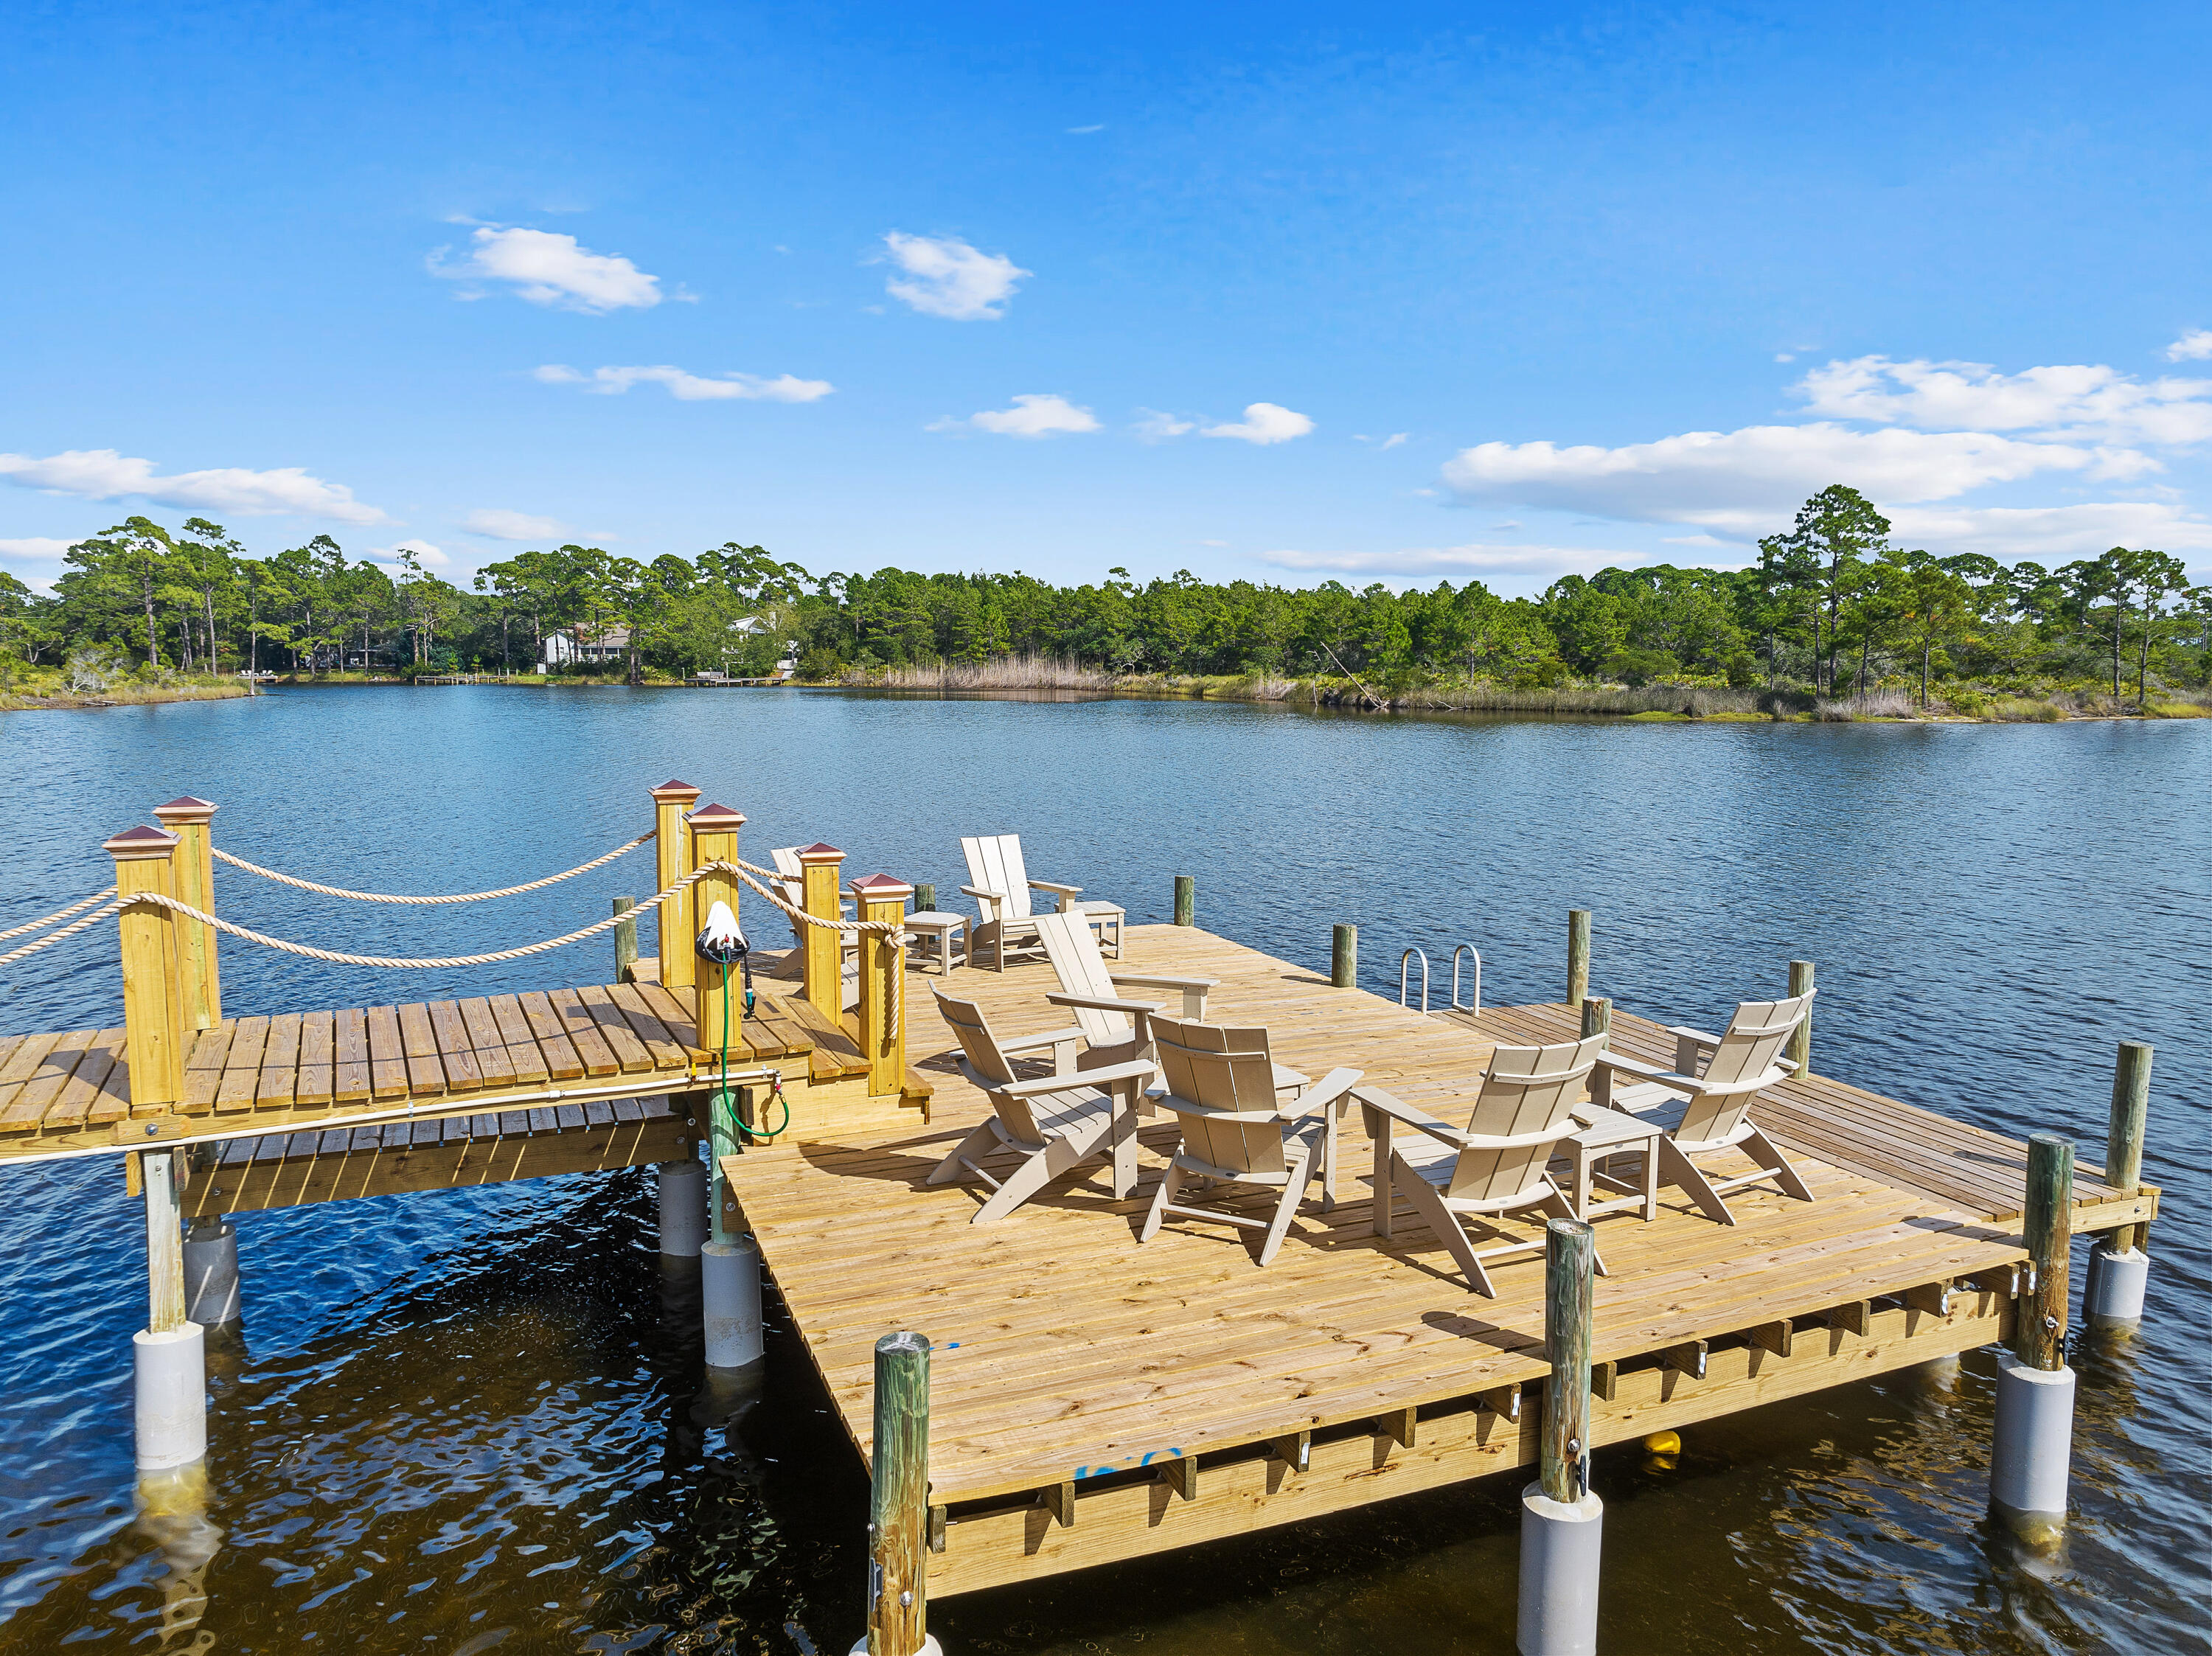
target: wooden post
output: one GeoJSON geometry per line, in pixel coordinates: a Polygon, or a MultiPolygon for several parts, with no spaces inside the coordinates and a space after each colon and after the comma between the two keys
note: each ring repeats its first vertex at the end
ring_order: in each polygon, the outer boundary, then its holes
{"type": "MultiPolygon", "coordinates": [[[[179,839],[179,849],[172,863],[174,895],[203,913],[215,913],[212,882],[211,819],[218,807],[212,803],[186,795],[154,809],[159,822],[179,839]]],[[[216,931],[197,921],[173,921],[178,946],[179,992],[183,1030],[191,1033],[217,1027],[222,1020],[216,931]]]]}
{"type": "Polygon", "coordinates": [[[926,1582],[930,1513],[928,1505],[929,1340],[919,1332],[902,1331],[884,1337],[875,1344],[866,1648],[870,1656],[919,1656],[927,1638],[926,1582]]]}
{"type": "Polygon", "coordinates": [[[936,908],[936,889],[933,883],[924,883],[915,885],[915,913],[934,912],[936,908]]]}
{"type": "Polygon", "coordinates": [[[2018,1301],[2013,1349],[2017,1360],[2028,1368],[2052,1372],[2064,1366],[2068,1308],[2073,1162],[2073,1143],[2055,1134],[2035,1134],[2029,1139],[2022,1220],[2025,1242],[2035,1271],[2035,1289],[2018,1301]]]}
{"type": "Polygon", "coordinates": [[[148,1248],[149,1332],[161,1334],[181,1328],[185,1321],[185,1295],[180,1209],[175,1169],[176,1151],[154,1150],[140,1153],[148,1248]]]}
{"type": "MultiPolygon", "coordinates": [[[[687,783],[674,779],[650,791],[655,807],[656,840],[656,890],[665,890],[692,868],[690,839],[684,824],[684,814],[700,798],[701,790],[687,783]]],[[[688,891],[662,903],[658,915],[659,980],[663,988],[673,992],[692,986],[696,981],[692,894],[688,891]]]]}
{"type": "Polygon", "coordinates": [[[185,1034],[175,985],[176,937],[173,913],[163,907],[131,901],[143,895],[173,895],[173,854],[179,842],[174,835],[157,828],[139,826],[112,837],[102,847],[114,858],[117,889],[124,907],[118,917],[120,937],[127,1052],[133,1114],[145,1114],[175,1106],[182,1100],[185,1034]]]}
{"type": "MultiPolygon", "coordinates": [[[[2123,1041],[2118,1044],[2111,1103],[2103,1183],[2124,1193],[2134,1194],[2140,1186],[2154,1048],[2148,1043],[2123,1041]]],[[[2130,1223],[2106,1233],[2104,1240],[2114,1253],[2122,1253],[2140,1245],[2144,1227],[2130,1223]]]]}
{"type": "MultiPolygon", "coordinates": [[[[1810,1027],[1811,1012],[1808,1007],[1803,1018],[1785,1045],[1784,1056],[1796,1064],[1800,1076],[1809,1074],[1810,1027]]],[[[1789,964],[1788,995],[1793,998],[1814,990],[1815,975],[1814,961],[1792,960],[1789,964]]]]}
{"type": "MultiPolygon", "coordinates": [[[[692,972],[696,1047],[719,1055],[726,1040],[732,1048],[739,1046],[742,1005],[738,967],[698,959],[691,935],[681,937],[685,968],[692,972]]],[[[690,869],[717,861],[734,861],[738,854],[738,830],[746,819],[732,809],[716,804],[699,807],[689,815],[690,869]]],[[[732,913],[740,916],[739,883],[733,874],[709,873],[695,883],[685,924],[702,929],[716,901],[726,903],[732,913]]]]}
{"type": "Polygon", "coordinates": [[[1174,877],[1173,922],[1177,926],[1194,927],[1194,876],[1178,875],[1174,877]]]}
{"type": "MultiPolygon", "coordinates": [[[[638,952],[636,926],[635,919],[617,925],[614,929],[616,969],[615,981],[618,984],[635,982],[638,952]]],[[[636,907],[635,899],[627,896],[617,896],[612,899],[611,913],[617,915],[629,913],[636,907]]]]}
{"type": "Polygon", "coordinates": [[[1339,923],[1334,926],[1332,953],[1331,982],[1335,988],[1349,988],[1357,986],[1358,930],[1356,925],[1339,923]]]}
{"type": "Polygon", "coordinates": [[[1609,997],[1587,997],[1582,1004],[1581,1034],[1584,1039],[1596,1034],[1607,1037],[1603,1044],[1609,1046],[1612,1008],[1609,997]]]}
{"type": "Polygon", "coordinates": [[[1578,1501],[1587,1488],[1586,1460],[1589,1452],[1594,1241],[1591,1226],[1582,1222],[1553,1218],[1547,1225],[1546,1329],[1547,1356],[1551,1367],[1546,1383],[1540,1460],[1541,1488],[1546,1497],[1564,1503],[1578,1501]]]}
{"type": "MultiPolygon", "coordinates": [[[[860,1046],[869,1064],[868,1090],[871,1097],[898,1093],[905,1083],[906,1021],[898,1000],[903,988],[905,948],[879,933],[862,933],[860,949],[860,1046]]],[[[860,921],[899,923],[904,918],[906,900],[913,895],[913,886],[882,873],[854,881],[860,921]]]]}
{"type": "MultiPolygon", "coordinates": [[[[835,1022],[842,1016],[842,968],[843,934],[828,927],[802,926],[804,994],[808,1002],[835,1022]]],[[[840,918],[840,895],[843,852],[825,843],[816,843],[798,852],[802,868],[802,907],[808,914],[834,921],[840,918]]]]}
{"type": "Polygon", "coordinates": [[[1566,1004],[1571,1008],[1579,1008],[1586,998],[1589,986],[1591,943],[1591,911],[1584,909],[1570,909],[1569,923],[1566,1004]]]}

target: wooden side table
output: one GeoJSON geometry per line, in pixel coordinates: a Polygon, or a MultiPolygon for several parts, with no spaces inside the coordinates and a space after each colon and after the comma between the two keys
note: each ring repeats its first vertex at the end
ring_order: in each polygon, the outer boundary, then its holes
{"type": "Polygon", "coordinates": [[[962,954],[966,954],[966,929],[969,924],[968,916],[955,913],[925,910],[906,915],[903,924],[908,931],[934,937],[939,976],[946,976],[957,962],[954,952],[954,933],[962,933],[962,954]]]}
{"type": "Polygon", "coordinates": [[[1586,1222],[1602,1214],[1638,1209],[1646,1222],[1656,1219],[1658,1144],[1666,1133],[1663,1125],[1615,1109],[1589,1110],[1589,1124],[1562,1144],[1573,1163],[1573,1182],[1568,1196],[1577,1216],[1586,1222]],[[1601,1165],[1612,1156],[1640,1149],[1644,1161],[1640,1190],[1604,1172],[1601,1165]],[[1620,1196],[1592,1200],[1593,1188],[1625,1192],[1620,1196]]]}

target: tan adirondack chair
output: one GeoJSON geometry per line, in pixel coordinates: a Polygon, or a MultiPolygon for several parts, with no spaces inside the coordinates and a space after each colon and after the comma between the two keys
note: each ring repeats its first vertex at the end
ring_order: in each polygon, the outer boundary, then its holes
{"type": "Polygon", "coordinates": [[[1610,1051],[1601,1054],[1590,1089],[1591,1104],[1637,1114],[1649,1113],[1674,1101],[1687,1101],[1682,1119],[1660,1143],[1659,1178],[1683,1188],[1709,1216],[1726,1225],[1737,1222],[1723,1198],[1725,1192],[1771,1179],[1789,1197],[1814,1201],[1810,1189],[1770,1140],[1752,1122],[1749,1113],[1758,1094],[1794,1073],[1797,1066],[1780,1054],[1804,1016],[1817,990],[1799,996],[1776,1001],[1741,1003],[1725,1032],[1718,1037],[1681,1026],[1669,1030],[1676,1038],[1675,1070],[1668,1071],[1610,1051]],[[1695,1165],[1698,1159],[1733,1149],[1755,1163],[1754,1172],[1714,1180],[1695,1165]]]}
{"type": "Polygon", "coordinates": [[[1494,1222],[1525,1212],[1572,1218],[1574,1208],[1546,1170],[1556,1147],[1579,1130],[1573,1112],[1601,1051],[1601,1034],[1576,1041],[1541,1046],[1497,1046],[1464,1131],[1436,1121],[1378,1087],[1355,1089],[1375,1146],[1374,1227],[1377,1236],[1391,1235],[1394,1199],[1401,1194],[1446,1245],[1474,1292],[1496,1297],[1484,1260],[1543,1251],[1544,1235],[1516,1239],[1494,1222]],[[1412,1156],[1393,1147],[1392,1124],[1412,1127],[1444,1148],[1412,1156]],[[1472,1222],[1504,1240],[1497,1246],[1478,1247],[1467,1228],[1472,1222]]]}
{"type": "MultiPolygon", "coordinates": [[[[794,907],[804,908],[804,866],[800,859],[800,847],[784,847],[772,850],[771,858],[778,877],[775,883],[779,895],[794,907]]],[[[852,901],[848,888],[840,895],[840,916],[850,918],[852,901]]],[[[793,919],[790,922],[796,942],[803,943],[800,923],[793,919]]],[[[848,937],[845,943],[848,952],[855,947],[854,940],[848,937]]]]}
{"type": "Polygon", "coordinates": [[[1082,887],[1030,878],[1026,871],[1018,834],[963,837],[961,843],[972,883],[960,889],[979,903],[979,920],[969,931],[969,960],[976,965],[983,950],[991,951],[994,969],[1003,971],[1008,949],[1039,948],[1031,892],[1042,890],[1056,897],[1060,912],[1085,914],[1102,932],[1110,925],[1115,959],[1121,957],[1121,908],[1110,903],[1078,901],[1082,887]]]}
{"type": "Polygon", "coordinates": [[[1324,1180],[1324,1208],[1334,1205],[1335,1128],[1342,1101],[1362,1077],[1358,1070],[1338,1068],[1285,1103],[1278,1101],[1278,1067],[1273,1063],[1266,1028],[1229,1027],[1156,1016],[1150,1021],[1160,1071],[1169,1091],[1160,1102],[1178,1118],[1182,1139],[1156,1192],[1139,1238],[1151,1240],[1170,1213],[1263,1230],[1258,1265],[1270,1264],[1308,1187],[1317,1175],[1324,1180]],[[1272,1219],[1263,1221],[1217,1209],[1195,1207],[1176,1200],[1192,1181],[1276,1188],[1279,1193],[1272,1219]]]}
{"type": "Polygon", "coordinates": [[[1146,1060],[1098,1067],[1078,1077],[1067,1062],[1080,1032],[1068,1028],[1005,1040],[994,1034],[981,1007],[933,987],[940,1012],[960,1041],[962,1073],[988,1096],[994,1111],[933,1168],[925,1182],[935,1186],[972,1176],[993,1191],[970,1222],[990,1222],[1006,1216],[1054,1181],[1097,1159],[1111,1162],[1115,1196],[1126,1199],[1135,1191],[1136,1102],[1155,1067],[1146,1060]],[[1017,1074],[1016,1061],[1048,1046],[1054,1051],[1054,1073],[1025,1078],[1017,1074]],[[1003,1149],[1021,1157],[1018,1166],[1002,1180],[984,1168],[981,1159],[1003,1149]]]}
{"type": "Polygon", "coordinates": [[[1035,917],[1037,935],[1062,990],[1047,997],[1050,1004],[1072,1010],[1088,1046],[1078,1062],[1079,1069],[1152,1056],[1148,1020],[1166,1010],[1165,1006],[1126,998],[1122,989],[1179,992],[1183,1018],[1203,1020],[1208,992],[1219,983],[1218,979],[1109,972],[1091,925],[1079,914],[1054,913],[1035,917]]]}

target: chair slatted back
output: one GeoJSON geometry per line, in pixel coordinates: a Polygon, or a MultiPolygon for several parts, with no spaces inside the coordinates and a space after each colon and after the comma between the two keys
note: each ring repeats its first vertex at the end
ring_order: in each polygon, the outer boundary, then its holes
{"type": "MultiPolygon", "coordinates": [[[[1498,1139],[1552,1133],[1569,1124],[1573,1106],[1579,1102],[1606,1037],[1595,1034],[1579,1040],[1539,1046],[1498,1046],[1494,1052],[1466,1129],[1471,1136],[1498,1139]]],[[[1446,1194],[1453,1198],[1483,1201],[1518,1197],[1536,1188],[1559,1140],[1555,1137],[1531,1144],[1462,1149],[1455,1161],[1446,1194]]]]}
{"type": "Polygon", "coordinates": [[[1267,1030],[1155,1016],[1149,1024],[1169,1095],[1163,1102],[1179,1117],[1184,1150],[1198,1159],[1231,1173],[1284,1174],[1287,1169],[1283,1120],[1278,1110],[1273,1066],[1267,1030]]]}
{"type": "Polygon", "coordinates": [[[973,884],[981,889],[1002,892],[1006,898],[998,913],[987,916],[987,919],[1024,919],[1031,916],[1030,896],[1018,835],[963,837],[961,842],[973,884]]]}
{"type": "Polygon", "coordinates": [[[804,870],[797,846],[773,849],[771,855],[774,865],[780,877],[777,883],[785,901],[798,907],[804,907],[804,870]]]}
{"type": "Polygon", "coordinates": [[[956,1035],[969,1066],[986,1088],[1000,1120],[1011,1135],[1026,1145],[1043,1142],[1030,1102],[990,1088],[992,1083],[1009,1083],[1017,1078],[1012,1064],[1001,1050],[980,1004],[958,998],[933,986],[940,1014],[956,1035]]]}
{"type": "MultiPolygon", "coordinates": [[[[1803,995],[1771,1002],[1741,1003],[1705,1064],[1703,1079],[1717,1084],[1752,1080],[1767,1073],[1800,1023],[1817,991],[1808,991],[1803,995]]],[[[1695,1143],[1725,1137],[1735,1131],[1747,1117],[1756,1095],[1747,1092],[1723,1097],[1693,1099],[1674,1133],[1676,1139],[1695,1143]]]]}
{"type": "MultiPolygon", "coordinates": [[[[1052,913],[1036,917],[1039,937],[1064,993],[1102,998],[1122,998],[1110,977],[1091,925],[1079,914],[1052,913]]],[[[1134,1024],[1127,1014],[1075,1007],[1073,1014],[1091,1048],[1121,1045],[1134,1039],[1134,1024]]]]}

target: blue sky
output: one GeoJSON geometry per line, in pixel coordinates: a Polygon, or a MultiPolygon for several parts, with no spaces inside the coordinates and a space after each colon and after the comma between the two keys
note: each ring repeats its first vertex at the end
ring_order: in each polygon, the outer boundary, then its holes
{"type": "Polygon", "coordinates": [[[15,6],[0,66],[0,197],[9,233],[0,276],[0,567],[43,581],[68,543],[131,513],[215,516],[262,554],[330,531],[356,555],[411,544],[452,579],[526,547],[576,538],[640,557],[754,541],[815,569],[1015,569],[1071,580],[1106,568],[1289,580],[1479,579],[1511,593],[1612,561],[1741,562],[1818,487],[1850,482],[1889,511],[1903,543],[2056,563],[2117,543],[2160,546],[2212,573],[2212,294],[2204,84],[2212,14],[2183,6],[1357,7],[758,7],[672,4],[593,8],[15,6]]]}

